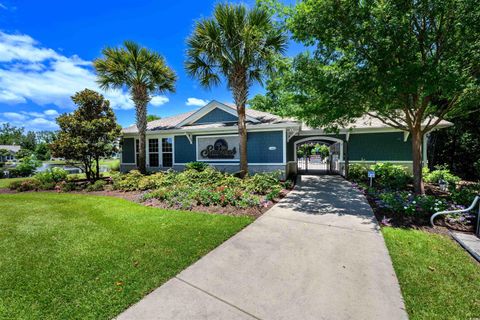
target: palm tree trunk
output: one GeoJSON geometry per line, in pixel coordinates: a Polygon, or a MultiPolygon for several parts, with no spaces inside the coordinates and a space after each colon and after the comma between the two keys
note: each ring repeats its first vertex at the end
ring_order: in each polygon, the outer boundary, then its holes
{"type": "Polygon", "coordinates": [[[246,113],[245,109],[248,95],[248,88],[247,84],[246,75],[244,71],[240,71],[230,82],[233,93],[234,99],[235,104],[237,108],[238,120],[238,130],[240,141],[240,177],[243,178],[248,172],[248,165],[247,142],[246,113]]]}
{"type": "Polygon", "coordinates": [[[132,90],[132,100],[134,101],[136,109],[136,122],[137,128],[139,132],[139,159],[137,165],[140,172],[144,174],[146,173],[146,141],[147,119],[147,105],[149,101],[149,97],[146,88],[142,87],[133,87],[132,90]]]}
{"type": "Polygon", "coordinates": [[[240,177],[243,178],[248,172],[247,149],[247,137],[246,122],[245,109],[245,105],[242,106],[238,105],[238,128],[240,140],[240,177]]]}

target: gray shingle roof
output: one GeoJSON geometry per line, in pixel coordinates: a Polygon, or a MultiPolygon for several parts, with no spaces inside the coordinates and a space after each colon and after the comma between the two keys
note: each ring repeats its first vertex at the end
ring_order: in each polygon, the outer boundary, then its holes
{"type": "MultiPolygon", "coordinates": [[[[375,129],[390,128],[390,127],[377,118],[368,115],[364,115],[364,116],[357,119],[345,127],[344,129],[375,129]]],[[[436,127],[439,128],[443,128],[448,127],[454,125],[450,122],[445,120],[441,120],[436,127]]],[[[307,125],[303,123],[301,130],[312,130],[312,128],[307,125]]],[[[435,120],[439,118],[434,117],[432,122],[437,121],[435,120]]],[[[426,125],[428,121],[424,121],[422,125],[426,125]]]]}
{"type": "Polygon", "coordinates": [[[16,152],[20,151],[21,147],[17,145],[0,145],[0,149],[4,149],[14,153],[18,153],[16,152]]]}
{"type": "MultiPolygon", "coordinates": [[[[167,130],[176,128],[176,126],[193,114],[198,111],[198,109],[192,111],[148,122],[147,127],[147,131],[167,130]]],[[[246,109],[246,115],[252,117],[258,120],[260,124],[278,123],[287,122],[291,122],[291,119],[285,119],[275,115],[265,112],[255,110],[251,109],[246,109]]],[[[211,123],[213,124],[193,125],[188,125],[188,129],[194,130],[199,129],[214,128],[231,126],[237,124],[219,123],[211,123]]],[[[134,133],[138,132],[136,125],[132,125],[123,129],[123,133],[134,133]]],[[[234,108],[234,105],[230,104],[224,104],[229,107],[234,108]]],[[[251,125],[255,125],[252,122],[251,125]]]]}
{"type": "MultiPolygon", "coordinates": [[[[246,108],[246,112],[247,116],[257,119],[259,123],[248,123],[249,126],[252,126],[264,124],[279,124],[283,123],[287,124],[297,123],[301,126],[301,130],[311,130],[313,129],[301,122],[291,118],[285,118],[265,112],[246,108]]],[[[156,131],[176,129],[178,124],[179,124],[202,108],[199,109],[176,115],[148,122],[147,127],[147,131],[156,131]]],[[[358,129],[362,130],[369,129],[377,129],[390,128],[379,119],[366,115],[348,125],[345,129],[358,129]]],[[[211,124],[191,125],[182,126],[182,128],[188,128],[188,130],[199,130],[234,127],[237,123],[209,123],[211,124]]],[[[137,133],[138,131],[136,125],[132,125],[123,129],[123,133],[137,133]]],[[[437,126],[437,128],[443,128],[453,125],[452,123],[442,120],[437,126]]],[[[224,105],[236,110],[235,105],[228,103],[223,103],[224,105]]]]}

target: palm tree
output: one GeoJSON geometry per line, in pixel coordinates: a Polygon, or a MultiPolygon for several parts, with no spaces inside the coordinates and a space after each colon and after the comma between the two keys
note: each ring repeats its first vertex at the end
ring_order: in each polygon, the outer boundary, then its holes
{"type": "Polygon", "coordinates": [[[245,110],[249,89],[255,81],[261,83],[266,73],[273,71],[273,60],[276,55],[283,53],[286,47],[287,39],[284,33],[274,26],[270,15],[265,11],[257,7],[249,10],[243,5],[220,4],[215,7],[213,17],[198,21],[192,34],[187,40],[188,45],[186,67],[187,73],[200,81],[201,85],[208,88],[220,84],[222,76],[226,81],[228,87],[232,92],[238,115],[238,129],[240,140],[240,170],[242,177],[248,172],[247,155],[247,135],[245,110]]]}
{"type": "Polygon", "coordinates": [[[104,57],[94,60],[94,66],[97,72],[97,81],[102,89],[106,90],[111,89],[117,89],[128,88],[136,109],[136,123],[139,133],[139,163],[136,164],[142,173],[146,173],[146,140],[147,118],[147,104],[151,99],[153,94],[168,92],[173,92],[176,79],[174,71],[167,66],[163,57],[159,54],[130,41],[124,41],[124,47],[115,48],[107,47],[102,52],[104,57]]]}

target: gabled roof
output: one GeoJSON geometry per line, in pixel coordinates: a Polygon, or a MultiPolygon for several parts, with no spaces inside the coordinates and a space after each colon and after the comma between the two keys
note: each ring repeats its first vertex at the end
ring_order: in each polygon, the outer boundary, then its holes
{"type": "MultiPolygon", "coordinates": [[[[173,130],[183,132],[205,131],[225,128],[226,129],[235,129],[238,124],[234,121],[207,123],[196,123],[194,122],[206,115],[213,110],[217,108],[237,117],[236,105],[228,103],[221,103],[214,100],[206,105],[196,110],[148,122],[146,131],[151,132],[173,130]]],[[[294,119],[289,118],[285,118],[265,112],[246,108],[247,127],[254,127],[264,125],[276,125],[282,127],[295,127],[299,128],[303,131],[313,130],[317,132],[324,131],[320,129],[311,128],[304,123],[294,119]]],[[[359,118],[345,127],[340,129],[341,132],[347,132],[351,131],[355,132],[376,131],[397,131],[397,129],[392,128],[376,118],[368,115],[359,118]]],[[[138,133],[136,124],[123,129],[123,133],[138,133]]],[[[441,120],[436,127],[437,129],[452,126],[453,124],[445,120],[441,120]]],[[[423,124],[426,125],[427,121],[423,124]]]]}
{"type": "MultiPolygon", "coordinates": [[[[228,123],[195,124],[195,121],[201,118],[209,112],[216,108],[218,108],[233,115],[237,116],[237,112],[236,107],[232,104],[221,103],[217,101],[211,101],[210,103],[196,110],[148,122],[147,127],[147,131],[156,131],[180,129],[190,130],[205,130],[210,128],[231,127],[236,127],[237,124],[232,122],[228,123]]],[[[246,108],[246,116],[247,124],[251,126],[267,124],[295,123],[290,119],[286,119],[269,113],[246,108]]],[[[132,125],[123,129],[123,133],[137,133],[138,131],[136,125],[132,125]]]]}
{"type": "MultiPolygon", "coordinates": [[[[354,121],[346,126],[345,128],[341,128],[340,131],[343,132],[349,131],[351,130],[355,132],[362,131],[360,132],[371,130],[377,130],[381,131],[382,129],[386,129],[397,130],[387,125],[383,122],[377,118],[368,115],[364,115],[363,117],[358,118],[354,121]]],[[[437,129],[445,128],[453,125],[454,124],[446,120],[442,120],[434,127],[437,129]]],[[[302,123],[301,131],[302,130],[306,131],[311,130],[316,130],[310,127],[304,123],[302,123]]],[[[428,120],[426,120],[422,123],[422,127],[428,124],[428,120]]],[[[439,118],[433,117],[431,122],[434,122],[439,118]]]]}
{"type": "Polygon", "coordinates": [[[20,151],[21,147],[17,145],[0,145],[0,149],[4,149],[14,153],[18,153],[16,152],[20,151]]]}

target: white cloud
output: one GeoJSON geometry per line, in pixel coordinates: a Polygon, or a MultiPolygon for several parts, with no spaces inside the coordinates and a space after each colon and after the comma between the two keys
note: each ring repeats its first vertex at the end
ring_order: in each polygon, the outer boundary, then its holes
{"type": "Polygon", "coordinates": [[[27,119],[27,116],[24,115],[19,113],[13,112],[6,112],[2,113],[3,117],[7,119],[7,120],[16,121],[22,121],[27,119]]]}
{"type": "Polygon", "coordinates": [[[54,120],[59,114],[55,109],[49,109],[42,112],[37,112],[33,111],[29,112],[25,111],[13,112],[6,112],[0,113],[0,123],[8,123],[11,125],[18,127],[23,127],[27,130],[31,130],[35,131],[42,130],[57,130],[58,126],[54,120]]]}
{"type": "Polygon", "coordinates": [[[13,104],[25,103],[26,101],[27,100],[23,97],[12,92],[4,90],[0,90],[0,103],[13,104]]]}
{"type": "Polygon", "coordinates": [[[188,106],[203,106],[207,104],[209,102],[206,100],[200,99],[192,97],[191,97],[187,99],[186,104],[188,106]]]}
{"type": "Polygon", "coordinates": [[[51,120],[49,120],[42,118],[34,118],[28,121],[27,120],[26,126],[27,128],[31,128],[36,131],[41,130],[57,130],[58,126],[56,122],[51,120]]]}
{"type": "Polygon", "coordinates": [[[75,92],[88,88],[102,92],[105,97],[110,100],[113,109],[131,109],[135,107],[129,97],[128,92],[116,90],[105,92],[101,91],[96,83],[96,78],[90,61],[86,61],[77,56],[66,57],[52,49],[42,47],[34,39],[27,35],[7,34],[0,31],[0,103],[23,103],[28,99],[39,105],[53,104],[63,108],[72,108],[73,104],[70,98],[75,92]]]}
{"type": "Polygon", "coordinates": [[[4,4],[0,3],[0,8],[7,10],[8,9],[4,4]]]}
{"type": "Polygon", "coordinates": [[[150,104],[155,107],[160,106],[168,102],[169,102],[169,98],[165,96],[161,95],[162,96],[155,96],[151,99],[150,104]]]}
{"type": "Polygon", "coordinates": [[[47,109],[49,110],[45,110],[44,113],[46,116],[53,117],[57,117],[59,114],[56,110],[52,109],[47,109]]]}

